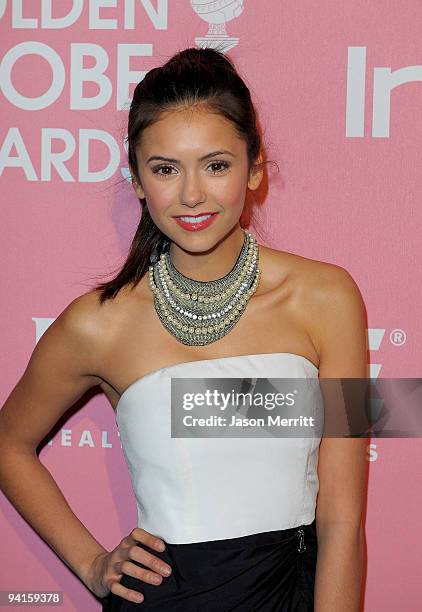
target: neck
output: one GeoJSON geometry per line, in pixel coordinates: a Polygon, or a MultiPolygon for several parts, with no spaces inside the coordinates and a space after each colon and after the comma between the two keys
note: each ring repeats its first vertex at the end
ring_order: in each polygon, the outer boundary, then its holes
{"type": "Polygon", "coordinates": [[[172,241],[169,253],[174,267],[181,273],[191,279],[204,282],[221,278],[225,276],[234,266],[238,257],[244,241],[244,232],[238,223],[222,240],[209,250],[197,253],[185,250],[172,241]]]}

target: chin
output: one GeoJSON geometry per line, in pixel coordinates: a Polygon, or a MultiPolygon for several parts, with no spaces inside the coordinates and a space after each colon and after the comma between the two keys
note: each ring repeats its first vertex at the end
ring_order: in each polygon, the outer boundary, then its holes
{"type": "Polygon", "coordinates": [[[181,248],[192,253],[201,253],[209,250],[215,247],[219,243],[220,238],[216,236],[212,237],[208,236],[208,237],[203,239],[192,237],[192,239],[189,237],[183,240],[174,240],[175,243],[181,248]]]}
{"type": "Polygon", "coordinates": [[[181,232],[179,233],[172,232],[172,235],[168,234],[170,240],[176,244],[181,249],[194,253],[200,253],[214,248],[224,237],[226,233],[221,234],[221,232],[207,232],[207,236],[202,232],[189,232],[181,230],[181,232]]]}

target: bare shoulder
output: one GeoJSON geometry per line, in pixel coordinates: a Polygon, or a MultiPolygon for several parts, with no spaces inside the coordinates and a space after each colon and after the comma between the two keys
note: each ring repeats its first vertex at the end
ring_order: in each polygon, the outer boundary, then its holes
{"type": "Polygon", "coordinates": [[[88,389],[99,384],[102,378],[100,374],[104,355],[103,350],[104,342],[107,337],[106,326],[107,319],[111,320],[112,302],[101,305],[99,299],[99,292],[95,290],[84,294],[71,301],[46,330],[36,344],[22,375],[9,395],[0,412],[0,437],[5,436],[20,448],[35,449],[69,407],[75,403],[88,389]]]}
{"type": "Polygon", "coordinates": [[[362,305],[362,297],[357,284],[349,272],[344,268],[335,264],[312,259],[285,251],[281,251],[265,247],[260,247],[263,253],[268,276],[274,279],[275,283],[288,279],[294,284],[296,289],[306,298],[308,307],[315,308],[326,306],[336,300],[346,299],[362,305]]]}
{"type": "Polygon", "coordinates": [[[263,259],[267,272],[267,276],[273,279],[274,284],[287,285],[291,308],[299,315],[304,324],[321,359],[329,353],[333,354],[332,346],[336,344],[341,347],[341,342],[359,344],[356,350],[362,354],[366,331],[366,313],[364,301],[358,285],[350,273],[344,268],[335,264],[312,259],[284,251],[273,249],[263,248],[263,259]]]}
{"type": "Polygon", "coordinates": [[[368,341],[366,308],[362,294],[356,281],[346,269],[338,265],[295,256],[294,260],[297,271],[297,281],[302,288],[300,300],[312,339],[320,358],[320,377],[333,378],[352,377],[361,378],[368,376],[368,341]]]}
{"type": "Polygon", "coordinates": [[[73,299],[54,320],[37,343],[34,351],[35,357],[42,356],[44,360],[55,359],[61,359],[73,356],[80,356],[73,361],[82,375],[89,375],[93,382],[99,382],[100,378],[97,374],[98,365],[101,361],[101,347],[107,337],[106,332],[106,320],[110,315],[111,309],[107,302],[101,305],[99,298],[99,291],[91,290],[73,299]]]}
{"type": "Polygon", "coordinates": [[[369,345],[367,315],[364,300],[358,285],[350,273],[340,266],[331,265],[321,276],[319,285],[313,288],[312,297],[313,309],[315,313],[315,335],[320,356],[320,376],[327,378],[366,378],[369,374],[369,345]]]}
{"type": "Polygon", "coordinates": [[[55,324],[60,324],[67,327],[73,333],[81,337],[91,337],[95,338],[100,327],[104,312],[99,300],[99,291],[92,290],[73,299],[60,314],[55,321],[55,324]]]}
{"type": "Polygon", "coordinates": [[[121,290],[117,296],[113,299],[106,300],[100,303],[100,289],[94,289],[75,298],[63,311],[54,323],[62,327],[68,336],[84,350],[86,357],[90,356],[90,363],[92,371],[101,372],[101,363],[112,345],[113,341],[119,332],[122,320],[127,314],[127,307],[130,302],[126,289],[121,290]]]}
{"type": "Polygon", "coordinates": [[[132,297],[127,287],[123,287],[115,298],[104,300],[101,304],[100,297],[101,289],[94,289],[83,294],[75,298],[65,309],[60,316],[65,321],[72,327],[75,333],[79,333],[87,338],[102,340],[107,339],[106,330],[112,332],[113,328],[125,313],[127,308],[131,301],[132,297]]]}
{"type": "Polygon", "coordinates": [[[295,284],[295,287],[306,293],[307,298],[323,296],[341,286],[354,281],[348,272],[343,268],[334,264],[313,259],[289,252],[265,247],[260,245],[260,258],[267,271],[267,277],[272,279],[275,285],[281,281],[288,279],[295,284]]]}
{"type": "MultiPolygon", "coordinates": [[[[87,351],[92,351],[93,356],[99,347],[103,334],[105,309],[100,305],[98,292],[95,290],[83,294],[73,299],[56,318],[51,325],[46,331],[44,335],[51,338],[54,336],[61,337],[73,346],[80,348],[84,355],[87,355],[87,351]]],[[[39,340],[42,342],[43,338],[39,340]]]]}

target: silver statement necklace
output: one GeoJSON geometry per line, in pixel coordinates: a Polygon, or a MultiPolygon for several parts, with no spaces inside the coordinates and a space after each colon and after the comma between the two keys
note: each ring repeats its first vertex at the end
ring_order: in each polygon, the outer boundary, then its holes
{"type": "Polygon", "coordinates": [[[258,268],[259,258],[259,248],[255,238],[248,230],[244,230],[244,241],[239,255],[234,266],[228,274],[221,278],[209,281],[199,281],[186,277],[175,268],[168,251],[160,254],[157,262],[149,266],[149,285],[154,295],[154,305],[158,316],[165,328],[182,344],[193,346],[200,346],[212,343],[224,336],[234,327],[244,311],[250,298],[256,291],[262,271],[258,268]]]}

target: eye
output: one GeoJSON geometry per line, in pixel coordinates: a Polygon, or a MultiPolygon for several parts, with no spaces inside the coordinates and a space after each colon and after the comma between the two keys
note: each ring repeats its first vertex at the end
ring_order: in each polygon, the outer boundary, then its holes
{"type": "Polygon", "coordinates": [[[167,177],[165,176],[170,176],[170,173],[165,172],[164,174],[161,174],[159,171],[163,169],[171,169],[174,167],[167,165],[161,165],[153,168],[152,171],[153,173],[159,175],[157,176],[162,176],[167,177]]]}
{"type": "MultiPolygon", "coordinates": [[[[209,164],[208,168],[213,168],[211,174],[215,175],[223,172],[230,167],[230,163],[226,161],[222,160],[216,160],[209,164]],[[217,170],[214,168],[217,167],[217,170]]],[[[167,164],[162,164],[157,166],[152,169],[153,174],[165,178],[171,176],[171,170],[175,168],[167,164]]]]}
{"type": "MultiPolygon", "coordinates": [[[[223,167],[223,170],[226,170],[230,165],[229,163],[223,160],[220,160],[211,162],[209,167],[214,166],[214,167],[217,166],[223,167]]],[[[213,171],[212,174],[216,174],[221,172],[221,170],[217,170],[217,172],[213,171]]]]}

